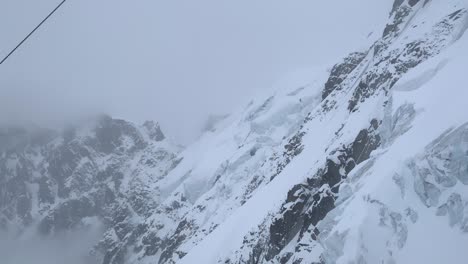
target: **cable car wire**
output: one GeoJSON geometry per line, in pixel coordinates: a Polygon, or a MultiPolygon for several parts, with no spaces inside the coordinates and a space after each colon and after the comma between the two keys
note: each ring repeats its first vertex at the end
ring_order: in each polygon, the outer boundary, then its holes
{"type": "Polygon", "coordinates": [[[27,41],[43,24],[60,8],[67,0],[63,0],[60,4],[45,17],[32,31],[12,50],[0,61],[0,65],[4,63],[11,55],[27,41]]]}

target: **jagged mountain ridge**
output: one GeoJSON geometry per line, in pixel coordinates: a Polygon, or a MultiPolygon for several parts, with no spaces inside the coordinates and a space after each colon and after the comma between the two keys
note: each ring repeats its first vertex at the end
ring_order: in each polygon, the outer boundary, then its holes
{"type": "MultiPolygon", "coordinates": [[[[3,140],[0,163],[1,227],[5,230],[14,230],[20,234],[37,232],[42,235],[51,236],[72,230],[98,225],[104,229],[112,229],[117,237],[123,238],[137,227],[137,219],[148,217],[158,202],[159,193],[157,188],[153,188],[154,184],[168,173],[178,162],[176,156],[180,148],[169,142],[165,137],[157,123],[149,121],[140,126],[125,121],[103,116],[80,127],[70,127],[61,132],[44,129],[3,129],[1,136],[3,140]]],[[[98,246],[107,249],[108,245],[104,243],[98,246]]]]}
{"type": "MultiPolygon", "coordinates": [[[[318,69],[299,85],[295,82],[263,98],[256,99],[240,112],[227,117],[209,129],[199,140],[176,155],[171,154],[153,164],[164,169],[156,172],[139,163],[134,168],[142,173],[141,188],[132,188],[134,196],[125,193],[116,205],[118,209],[103,217],[109,220],[104,237],[95,250],[102,255],[101,263],[416,263],[461,263],[468,257],[460,245],[467,245],[468,201],[466,194],[468,154],[467,121],[465,94],[460,69],[465,65],[467,39],[464,34],[468,25],[467,2],[461,0],[439,1],[396,0],[381,37],[367,50],[352,53],[329,71],[318,69]],[[431,228],[437,241],[426,242],[424,230],[431,228]],[[439,245],[440,251],[427,252],[433,245],[439,245]]],[[[122,157],[124,163],[135,158],[130,154],[140,141],[136,138],[129,146],[125,145],[123,153],[105,140],[93,147],[106,155],[122,157]]],[[[66,194],[85,187],[66,188],[67,184],[58,182],[58,190],[66,194]]],[[[158,156],[147,147],[137,147],[150,157],[158,156]]],[[[104,130],[101,135],[115,138],[112,132],[104,130]]],[[[74,173],[69,179],[80,179],[80,173],[74,173]]],[[[107,178],[119,173],[109,170],[107,178]]],[[[123,178],[130,178],[126,169],[123,178]]],[[[89,143],[80,142],[78,148],[89,143]]]]}

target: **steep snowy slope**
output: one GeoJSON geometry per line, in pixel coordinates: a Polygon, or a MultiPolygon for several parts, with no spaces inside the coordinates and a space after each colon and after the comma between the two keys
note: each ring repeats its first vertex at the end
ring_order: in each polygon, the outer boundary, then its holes
{"type": "Polygon", "coordinates": [[[137,127],[124,121],[104,118],[92,126],[59,135],[50,131],[35,133],[33,137],[20,131],[3,132],[0,165],[0,211],[2,227],[36,230],[48,235],[90,223],[91,218],[104,224],[103,239],[93,250],[101,264],[174,263],[280,263],[284,264],[341,263],[465,263],[468,258],[468,141],[467,83],[464,74],[468,66],[468,0],[395,0],[380,34],[372,33],[370,47],[351,53],[330,69],[319,67],[297,74],[279,83],[273,93],[257,98],[234,114],[213,119],[200,139],[180,152],[165,139],[155,123],[137,127]]]}
{"type": "MultiPolygon", "coordinates": [[[[186,159],[166,178],[169,186],[179,186],[172,191],[186,201],[182,207],[183,216],[176,228],[159,234],[170,237],[148,262],[173,263],[410,263],[418,262],[435,263],[463,263],[467,257],[462,245],[466,245],[466,150],[465,124],[468,120],[466,109],[466,93],[462,75],[466,60],[466,37],[460,40],[468,26],[466,1],[396,1],[382,35],[369,50],[351,54],[333,68],[328,79],[320,72],[310,78],[312,84],[276,93],[259,104],[252,104],[241,115],[225,122],[214,135],[209,135],[184,153],[186,159]],[[422,230],[433,230],[435,236],[429,241],[422,230]],[[437,251],[430,251],[430,244],[439,246],[437,251]]],[[[172,201],[178,198],[167,196],[172,201]]]]}

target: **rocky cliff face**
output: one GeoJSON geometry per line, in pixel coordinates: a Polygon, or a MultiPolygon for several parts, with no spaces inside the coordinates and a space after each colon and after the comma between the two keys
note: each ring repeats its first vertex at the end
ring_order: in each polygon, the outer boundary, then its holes
{"type": "MultiPolygon", "coordinates": [[[[2,134],[2,153],[0,161],[0,204],[1,227],[5,230],[17,230],[20,237],[27,229],[45,236],[50,236],[92,225],[102,226],[107,234],[111,233],[122,240],[132,234],[138,227],[138,219],[150,216],[159,201],[159,190],[153,186],[178,164],[176,157],[178,149],[166,140],[158,125],[153,122],[146,122],[143,126],[139,127],[125,121],[104,116],[83,127],[76,128],[71,127],[60,133],[54,131],[37,129],[3,129],[2,134]]],[[[113,246],[111,242],[103,241],[97,248],[96,255],[103,253],[101,249],[107,250],[113,246]]],[[[108,258],[104,252],[104,259],[108,258]]]]}
{"type": "Polygon", "coordinates": [[[93,219],[104,225],[103,237],[92,251],[101,263],[289,263],[465,263],[468,255],[463,245],[468,245],[468,122],[466,78],[463,73],[468,65],[468,39],[465,32],[468,27],[468,2],[464,0],[396,0],[389,12],[388,22],[373,45],[367,49],[351,53],[328,71],[324,68],[310,75],[303,85],[286,85],[268,96],[256,98],[241,111],[215,121],[199,140],[181,151],[170,144],[155,123],[148,122],[139,128],[125,121],[103,118],[88,128],[71,129],[62,134],[51,131],[26,132],[21,130],[5,130],[1,135],[2,152],[0,163],[1,227],[25,229],[33,228],[46,236],[87,224],[93,219]]]}

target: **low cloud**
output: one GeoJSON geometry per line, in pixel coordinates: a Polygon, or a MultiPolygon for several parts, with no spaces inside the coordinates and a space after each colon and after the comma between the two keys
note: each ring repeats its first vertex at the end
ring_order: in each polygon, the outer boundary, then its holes
{"type": "Polygon", "coordinates": [[[89,229],[87,230],[76,230],[72,232],[51,237],[43,237],[37,236],[25,238],[23,237],[19,238],[9,233],[0,233],[0,259],[2,264],[65,264],[93,264],[97,263],[96,259],[90,256],[90,250],[98,241],[101,234],[97,229],[89,229]]]}

